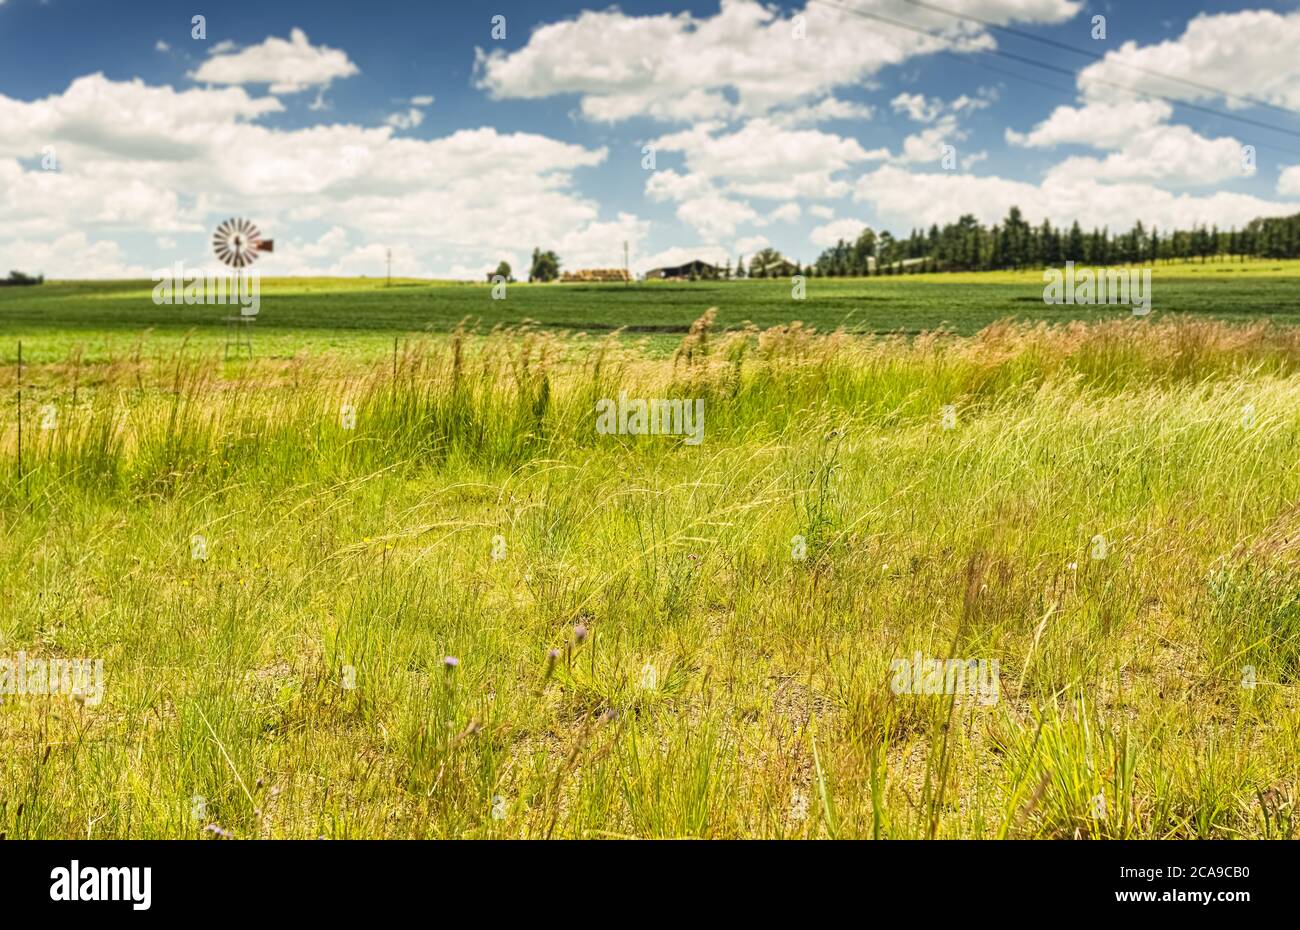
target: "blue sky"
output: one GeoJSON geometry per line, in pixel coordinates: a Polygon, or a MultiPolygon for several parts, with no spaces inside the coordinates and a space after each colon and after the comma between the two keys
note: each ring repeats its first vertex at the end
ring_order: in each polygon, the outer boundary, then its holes
{"type": "Polygon", "coordinates": [[[730,258],[770,245],[804,261],[865,225],[900,233],[970,211],[991,222],[1015,202],[1033,219],[1126,227],[1136,218],[1159,225],[1235,224],[1300,210],[1300,99],[1300,16],[1294,3],[1088,2],[1081,0],[928,0],[938,11],[903,0],[832,0],[803,4],[626,2],[616,7],[575,3],[229,2],[214,6],[96,0],[0,0],[0,265],[63,277],[140,275],[175,261],[207,265],[209,232],[225,215],[247,215],[278,241],[264,273],[380,274],[389,247],[398,273],[475,278],[502,257],[522,265],[533,245],[559,250],[566,267],[618,266],[626,240],[638,269],[697,255],[730,258]],[[960,13],[1091,52],[1097,61],[949,14],[960,13]],[[1281,131],[1165,102],[1162,95],[1285,130],[1281,131]],[[1058,75],[1000,55],[994,49],[1070,70],[1058,75]],[[205,37],[192,37],[194,14],[205,15],[205,37]],[[504,16],[505,38],[493,37],[494,16],[504,16]],[[1105,38],[1094,38],[1096,15],[1105,16],[1105,38]]]}

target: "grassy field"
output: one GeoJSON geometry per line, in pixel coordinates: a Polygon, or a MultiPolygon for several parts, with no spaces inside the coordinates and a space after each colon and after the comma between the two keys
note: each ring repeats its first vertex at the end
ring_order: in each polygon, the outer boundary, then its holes
{"type": "MultiPolygon", "coordinates": [[[[1126,312],[1120,307],[1045,306],[1041,271],[808,280],[805,300],[793,300],[789,281],[655,283],[632,285],[510,285],[503,300],[494,300],[487,285],[402,280],[387,288],[382,281],[361,279],[265,279],[254,341],[256,354],[282,358],[326,352],[364,356],[391,351],[393,338],[452,331],[464,323],[481,332],[531,321],[552,332],[599,337],[616,330],[643,342],[648,353],[667,354],[703,311],[716,306],[718,326],[731,330],[749,323],[765,328],[798,320],[819,330],[911,334],[943,327],[967,336],[1000,319],[1063,321],[1109,319],[1126,312]]],[[[0,288],[0,363],[13,361],[17,339],[23,339],[29,358],[53,362],[74,355],[93,361],[175,350],[183,341],[198,349],[224,348],[226,307],[154,305],[147,282],[56,282],[34,288],[0,288]]],[[[1154,312],[1241,321],[1265,318],[1300,324],[1300,261],[1256,261],[1160,265],[1153,272],[1154,312]]]]}
{"type": "Polygon", "coordinates": [[[0,320],[30,345],[21,475],[10,370],[0,431],[0,655],[103,659],[103,698],[6,694],[0,708],[0,833],[12,837],[1292,837],[1300,757],[1300,469],[1300,329],[1209,318],[1297,314],[1293,280],[1259,269],[1157,280],[1156,307],[1186,312],[1136,320],[1112,310],[1090,324],[987,323],[1042,286],[1024,280],[814,282],[800,318],[826,331],[854,315],[867,328],[914,330],[945,320],[971,335],[916,338],[721,328],[790,318],[776,283],[634,289],[625,302],[598,288],[516,288],[498,309],[482,287],[287,285],[264,305],[261,338],[280,347],[251,363],[223,364],[208,326],[179,351],[189,320],[170,323],[130,285],[0,294],[0,320]],[[620,396],[703,400],[705,441],[597,433],[595,403],[620,396]],[[996,693],[899,693],[896,663],[917,657],[998,663],[996,693]],[[617,338],[572,337],[630,323],[682,327],[714,303],[719,323],[671,336],[676,353],[617,338]],[[510,313],[551,327],[474,339],[442,335],[468,314],[490,327],[510,313]]]}

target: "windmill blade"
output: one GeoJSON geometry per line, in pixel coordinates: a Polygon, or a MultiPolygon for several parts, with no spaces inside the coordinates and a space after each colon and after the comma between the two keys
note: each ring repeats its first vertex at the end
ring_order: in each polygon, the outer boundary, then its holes
{"type": "Polygon", "coordinates": [[[260,231],[255,224],[245,218],[229,218],[220,224],[213,236],[213,247],[215,255],[227,266],[239,269],[252,265],[262,252],[273,252],[274,244],[272,240],[262,241],[260,231]]]}

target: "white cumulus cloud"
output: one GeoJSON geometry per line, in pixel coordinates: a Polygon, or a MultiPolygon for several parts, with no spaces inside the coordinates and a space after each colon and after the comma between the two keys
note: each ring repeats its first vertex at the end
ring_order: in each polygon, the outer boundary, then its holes
{"type": "Polygon", "coordinates": [[[268,84],[272,93],[296,93],[315,86],[326,86],[334,80],[359,74],[359,70],[343,51],[323,46],[313,46],[303,29],[294,28],[288,40],[272,36],[260,44],[235,51],[213,49],[213,54],[189,75],[195,81],[219,85],[268,84]]]}
{"type": "Polygon", "coordinates": [[[369,261],[373,245],[410,250],[415,266],[430,274],[496,260],[500,254],[528,254],[534,246],[559,249],[566,262],[615,265],[611,242],[636,244],[648,234],[648,224],[631,213],[603,216],[599,203],[574,190],[573,171],[605,162],[607,150],[563,142],[535,133],[465,128],[427,141],[400,137],[391,128],[338,123],[283,130],[262,125],[259,119],[282,108],[275,97],[252,97],[241,87],[179,90],[92,75],[75,80],[63,93],[28,102],[0,95],[0,243],[0,252],[55,277],[135,274],[155,259],[154,251],[126,253],[127,242],[168,237],[178,246],[171,256],[201,266],[210,260],[208,237],[215,223],[231,215],[250,217],[285,246],[264,260],[268,272],[343,271],[369,261]],[[41,153],[48,148],[58,157],[58,171],[41,170],[41,153]],[[321,242],[321,234],[337,227],[345,233],[321,242]]]}
{"type": "Polygon", "coordinates": [[[1135,90],[1188,100],[1219,100],[1232,109],[1250,105],[1240,98],[1248,96],[1286,107],[1300,107],[1300,66],[1294,50],[1300,46],[1300,12],[1281,13],[1267,10],[1250,10],[1238,12],[1196,15],[1178,38],[1143,46],[1130,40],[1081,72],[1077,83],[1087,97],[1094,100],[1128,99],[1135,90]]]}
{"type": "MultiPolygon", "coordinates": [[[[561,94],[579,94],[581,113],[590,120],[613,122],[643,116],[675,122],[756,117],[799,102],[824,98],[836,88],[860,84],[888,66],[945,50],[967,51],[992,47],[993,41],[983,27],[898,0],[870,0],[859,7],[915,23],[923,32],[888,27],[836,5],[812,2],[787,14],[757,0],[723,0],[714,16],[696,16],[688,12],[635,16],[616,9],[582,12],[574,19],[545,24],[534,31],[523,49],[476,54],[479,85],[498,98],[536,99],[561,94]]],[[[1073,0],[950,0],[950,4],[995,22],[1060,22],[1076,14],[1082,4],[1073,0]]]]}
{"type": "Polygon", "coordinates": [[[811,231],[810,238],[813,244],[823,248],[833,247],[840,240],[853,243],[867,226],[862,221],[851,219],[839,219],[817,227],[811,231]]]}

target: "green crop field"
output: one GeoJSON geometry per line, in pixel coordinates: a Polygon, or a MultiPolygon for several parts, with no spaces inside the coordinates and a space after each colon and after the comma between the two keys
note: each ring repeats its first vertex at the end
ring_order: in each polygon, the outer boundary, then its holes
{"type": "Polygon", "coordinates": [[[1045,307],[1039,273],[809,281],[806,301],[791,301],[788,281],[585,287],[516,285],[498,302],[484,285],[301,280],[267,282],[251,362],[223,361],[222,308],[154,307],[146,284],[59,284],[0,290],[0,659],[24,658],[25,690],[0,666],[0,837],[816,837],[1295,838],[1300,738],[1300,280],[1295,263],[1160,267],[1149,318],[1114,307],[1045,307]],[[604,429],[596,411],[625,397],[699,404],[699,439],[604,429]],[[44,685],[52,660],[99,663],[99,677],[56,690],[44,685]]]}
{"type": "MultiPolygon", "coordinates": [[[[968,335],[997,320],[1093,320],[1123,315],[1123,308],[1044,304],[1041,271],[808,280],[805,300],[794,300],[789,280],[581,285],[509,285],[504,300],[494,300],[489,285],[397,280],[390,286],[368,279],[263,279],[254,351],[277,357],[328,350],[357,354],[390,350],[393,336],[449,332],[464,323],[480,332],[530,321],[560,333],[599,336],[615,330],[646,340],[651,351],[667,351],[706,308],[717,307],[719,325],[727,330],[751,323],[763,329],[797,320],[820,330],[911,334],[943,327],[968,335]]],[[[31,288],[0,288],[0,358],[13,358],[15,340],[22,338],[32,358],[53,361],[78,348],[88,360],[135,354],[143,342],[153,350],[172,350],[184,340],[197,347],[224,347],[227,307],[154,305],[151,282],[59,282],[31,288]]],[[[1234,321],[1268,318],[1281,322],[1300,323],[1300,261],[1254,261],[1160,265],[1153,272],[1153,313],[1193,314],[1234,321]]]]}

